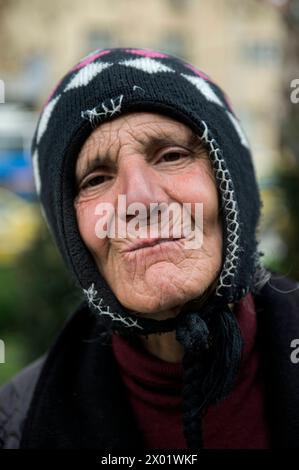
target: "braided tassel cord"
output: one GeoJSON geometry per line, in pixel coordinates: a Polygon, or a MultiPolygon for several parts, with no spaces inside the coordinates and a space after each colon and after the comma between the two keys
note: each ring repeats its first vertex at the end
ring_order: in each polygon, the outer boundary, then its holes
{"type": "Polygon", "coordinates": [[[198,312],[189,312],[181,318],[176,331],[177,340],[183,345],[185,351],[183,361],[184,377],[183,400],[183,423],[185,436],[189,448],[194,449],[203,448],[202,418],[207,408],[225,398],[233,388],[240,364],[242,349],[242,338],[236,318],[228,306],[222,306],[220,311],[209,312],[209,318],[204,320],[198,312]]]}

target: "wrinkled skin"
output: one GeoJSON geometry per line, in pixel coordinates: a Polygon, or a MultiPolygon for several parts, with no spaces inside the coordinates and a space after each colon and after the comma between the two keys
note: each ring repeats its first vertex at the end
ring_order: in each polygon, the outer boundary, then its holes
{"type": "MultiPolygon", "coordinates": [[[[205,293],[218,277],[221,265],[222,251],[222,231],[217,190],[207,151],[196,136],[191,143],[192,131],[184,125],[170,118],[157,114],[140,112],[122,116],[101,125],[95,129],[83,145],[77,160],[76,171],[78,189],[75,206],[80,233],[83,240],[95,259],[97,266],[121,304],[142,316],[160,320],[177,314],[182,306],[189,300],[205,293]],[[185,249],[184,239],[171,241],[129,251],[137,240],[130,236],[126,238],[109,238],[101,239],[96,236],[95,229],[99,216],[95,214],[95,207],[102,202],[109,202],[117,209],[117,196],[121,194],[126,195],[127,206],[133,202],[142,202],[148,209],[151,202],[203,203],[203,245],[196,249],[185,249]],[[99,163],[96,168],[90,168],[97,155],[105,156],[105,165],[99,163]]],[[[122,214],[123,219],[128,223],[132,216],[122,214]]]]}

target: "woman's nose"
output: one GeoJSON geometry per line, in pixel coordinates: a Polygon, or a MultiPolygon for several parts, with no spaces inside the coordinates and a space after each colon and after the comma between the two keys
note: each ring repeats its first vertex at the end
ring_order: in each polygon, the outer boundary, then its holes
{"type": "Polygon", "coordinates": [[[127,199],[127,204],[135,203],[136,202],[141,203],[147,206],[151,203],[156,202],[166,202],[167,200],[166,194],[161,186],[161,180],[156,172],[149,163],[148,163],[142,158],[138,156],[134,157],[127,157],[127,161],[124,162],[119,174],[122,184],[123,194],[125,194],[127,199]]]}
{"type": "Polygon", "coordinates": [[[140,203],[145,206],[148,213],[149,213],[151,203],[167,203],[168,199],[167,195],[161,184],[161,179],[153,167],[140,156],[131,156],[126,158],[119,170],[120,192],[126,196],[126,210],[130,204],[140,203]]]}

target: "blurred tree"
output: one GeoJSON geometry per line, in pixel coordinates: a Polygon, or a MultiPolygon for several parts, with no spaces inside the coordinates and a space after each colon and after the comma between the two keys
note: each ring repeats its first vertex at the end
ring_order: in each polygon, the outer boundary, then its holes
{"type": "Polygon", "coordinates": [[[299,165],[290,165],[290,167],[281,171],[278,176],[278,184],[280,185],[282,197],[287,214],[284,217],[287,223],[280,224],[280,231],[285,243],[286,249],[284,258],[282,260],[282,265],[281,270],[295,279],[299,279],[299,213],[298,209],[299,201],[299,165]]]}
{"type": "Polygon", "coordinates": [[[291,97],[292,88],[289,86],[294,78],[299,79],[298,73],[299,53],[299,0],[289,0],[282,3],[281,11],[287,30],[287,39],[285,42],[285,76],[284,89],[285,107],[283,111],[283,123],[281,132],[282,168],[278,175],[278,183],[280,187],[284,205],[287,212],[288,224],[281,224],[280,231],[287,248],[284,259],[282,261],[282,270],[294,278],[299,280],[299,212],[298,208],[299,204],[299,141],[298,137],[299,121],[299,103],[292,102],[291,97]]]}
{"type": "Polygon", "coordinates": [[[45,352],[48,348],[64,322],[81,300],[80,293],[69,276],[56,247],[44,223],[43,222],[34,242],[29,249],[17,258],[14,263],[0,268],[0,282],[1,286],[0,297],[0,337],[5,341],[7,349],[5,364],[1,364],[0,373],[0,384],[7,380],[22,367],[45,352]]]}
{"type": "Polygon", "coordinates": [[[20,294],[19,302],[21,307],[18,313],[18,321],[27,346],[28,356],[30,360],[44,352],[68,315],[72,313],[76,305],[80,302],[79,291],[75,287],[64,265],[60,255],[47,229],[44,224],[34,244],[31,249],[24,253],[19,260],[17,269],[15,275],[15,281],[20,287],[20,294]]]}

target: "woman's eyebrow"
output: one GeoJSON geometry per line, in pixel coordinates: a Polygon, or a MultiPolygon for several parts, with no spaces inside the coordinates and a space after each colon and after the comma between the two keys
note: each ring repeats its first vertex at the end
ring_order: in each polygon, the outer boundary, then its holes
{"type": "Polygon", "coordinates": [[[115,162],[111,157],[109,153],[105,154],[102,154],[104,155],[96,154],[93,158],[89,158],[86,162],[85,161],[79,169],[76,176],[78,180],[82,180],[90,173],[91,173],[96,170],[101,169],[114,170],[118,167],[117,166],[115,162]]]}
{"type": "MultiPolygon", "coordinates": [[[[149,137],[145,139],[139,140],[140,145],[144,147],[145,152],[149,154],[159,148],[171,145],[180,145],[195,151],[195,150],[204,149],[204,146],[199,137],[196,133],[193,132],[188,134],[188,136],[181,136],[149,137]]],[[[108,152],[102,155],[98,153],[93,158],[89,158],[82,166],[79,170],[77,176],[78,179],[83,179],[90,173],[98,169],[115,170],[117,169],[117,163],[108,152]]]]}
{"type": "Polygon", "coordinates": [[[153,149],[170,145],[181,145],[194,150],[197,148],[203,147],[203,144],[197,134],[193,132],[191,132],[183,136],[178,134],[174,136],[173,135],[169,136],[161,137],[151,137],[146,141],[142,143],[149,152],[152,148],[153,149]]]}

